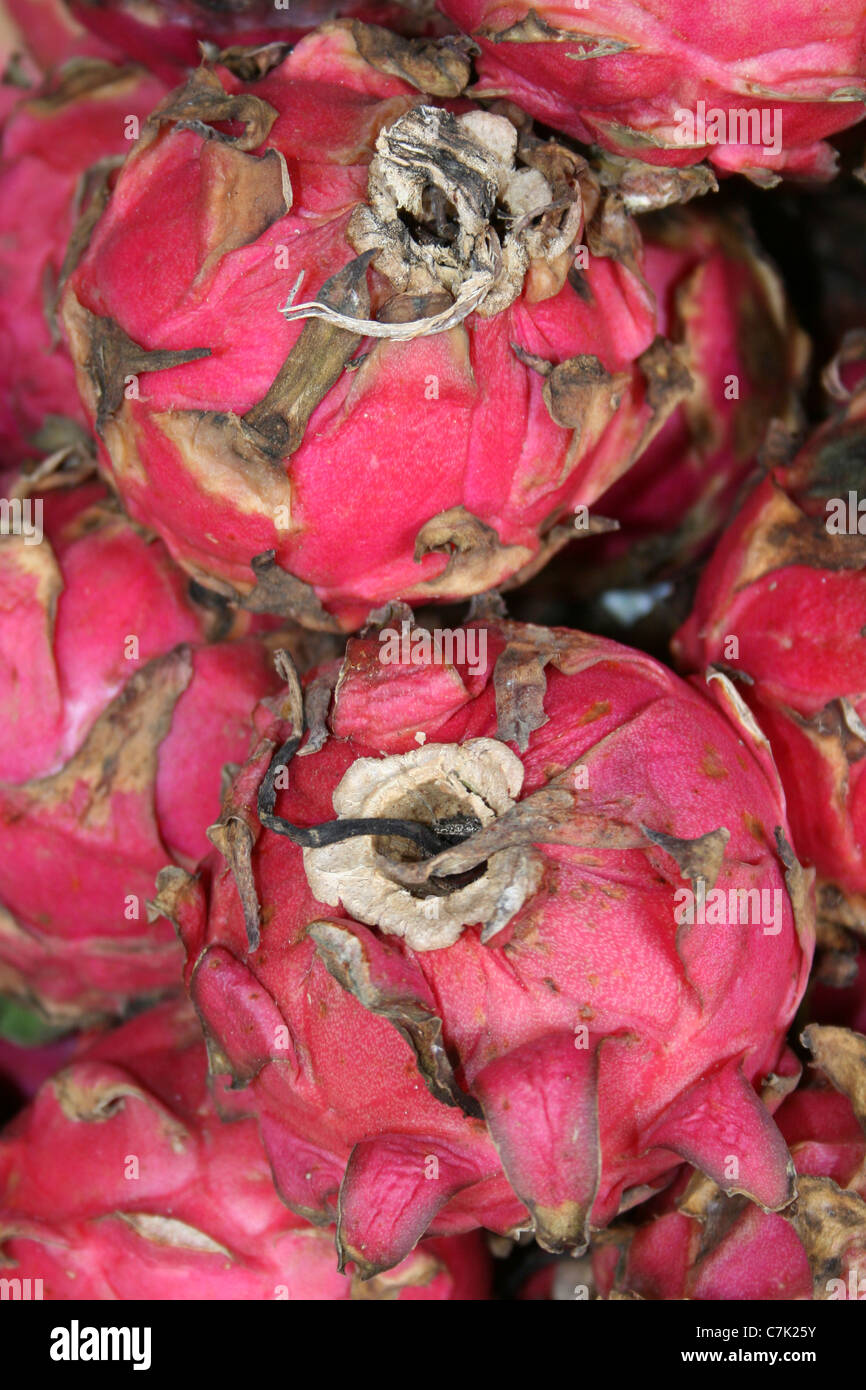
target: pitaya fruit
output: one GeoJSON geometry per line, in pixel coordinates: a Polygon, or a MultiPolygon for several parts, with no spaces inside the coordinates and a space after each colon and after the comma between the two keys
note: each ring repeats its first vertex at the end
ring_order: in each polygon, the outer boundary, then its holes
{"type": "Polygon", "coordinates": [[[105,498],[101,485],[92,484],[19,503],[22,534],[0,537],[0,993],[39,1007],[51,1025],[70,1026],[122,1010],[130,1001],[180,987],[181,950],[166,922],[148,922],[147,899],[152,896],[155,873],[170,860],[191,868],[208,848],[205,829],[218,813],[222,767],[242,759],[249,744],[251,709],[276,683],[265,638],[241,635],[249,616],[239,619],[238,640],[228,640],[232,619],[223,606],[197,600],[161,545],[128,522],[105,498]]]}
{"type": "Polygon", "coordinates": [[[784,174],[825,179],[835,171],[835,157],[825,138],[862,120],[866,98],[866,14],[859,0],[837,0],[831,8],[816,7],[810,0],[772,0],[758,8],[748,0],[720,7],[683,0],[565,0],[530,5],[527,0],[438,0],[441,10],[480,44],[478,98],[507,97],[542,121],[579,139],[654,164],[683,167],[708,157],[719,170],[743,172],[764,185],[784,174]]]}
{"type": "Polygon", "coordinates": [[[284,62],[255,83],[206,66],[157,110],[128,161],[64,296],[64,317],[84,399],[100,436],[102,463],[132,516],[155,529],[187,572],[230,597],[316,625],[356,627],[375,606],[395,598],[458,599],[527,573],[581,528],[592,530],[588,507],[627,469],[692,385],[677,351],[658,337],[654,300],[642,277],[640,239],[616,192],[603,190],[583,160],[551,141],[539,141],[527,123],[451,101],[435,106],[418,89],[458,94],[468,71],[459,48],[414,47],[378,29],[335,22],[303,40],[284,62]]]}
{"type": "Polygon", "coordinates": [[[666,1300],[866,1300],[866,1038],[845,1029],[811,1025],[802,1038],[835,1088],[801,1088],[785,1099],[775,1117],[797,1167],[797,1200],[786,1213],[765,1213],[743,1198],[730,1199],[699,1175],[647,1208],[645,1220],[632,1228],[606,1231],[593,1257],[593,1270],[601,1292],[666,1300]]]}
{"type": "Polygon", "coordinates": [[[200,63],[203,44],[220,50],[239,45],[256,46],[277,42],[292,44],[320,23],[342,15],[376,23],[402,34],[444,32],[451,26],[434,9],[433,0],[344,0],[287,0],[279,4],[272,0],[210,0],[68,0],[75,18],[118,50],[170,80],[200,63]]]}
{"type": "Polygon", "coordinates": [[[76,390],[74,370],[57,331],[53,308],[60,283],[75,254],[66,248],[80,216],[96,215],[119,159],[137,135],[140,123],[165,90],[156,79],[138,70],[118,69],[102,62],[88,61],[71,64],[60,77],[18,104],[3,128],[0,168],[0,455],[7,466],[51,449],[57,431],[45,430],[46,417],[62,416],[84,428],[87,421],[76,390]]]}
{"type": "Polygon", "coordinates": [[[207,1089],[207,1054],[195,1015],[185,1000],[163,1003],[96,1042],[43,1086],[31,1104],[0,1137],[0,1247],[5,1277],[41,1282],[41,1297],[62,1300],[276,1299],[341,1300],[355,1297],[412,1300],[484,1299],[489,1296],[489,1260],[479,1234],[426,1242],[396,1269],[368,1286],[337,1271],[332,1235],[291,1213],[277,1197],[254,1121],[222,1122],[207,1089]]]}
{"type": "Polygon", "coordinates": [[[598,501],[599,512],[619,522],[619,530],[592,538],[567,553],[579,591],[637,579],[694,561],[721,532],[743,483],[755,469],[771,421],[791,432],[800,424],[798,397],[808,363],[808,343],[793,317],[781,280],[758,246],[746,219],[678,207],[641,220],[645,247],[644,272],[657,300],[660,331],[679,348],[695,385],[631,469],[598,501]]]}
{"type": "Polygon", "coordinates": [[[695,672],[717,666],[739,680],[739,688],[769,740],[785,789],[797,856],[817,866],[819,919],[826,925],[828,946],[840,927],[866,931],[866,661],[863,634],[866,617],[866,497],[858,501],[866,452],[866,381],[847,400],[786,468],[776,468],[752,491],[727,531],[703,574],[691,616],[675,638],[675,651],[682,666],[695,672]]]}
{"type": "Polygon", "coordinates": [[[734,723],[650,657],[601,639],[486,618],[456,631],[414,629],[401,608],[379,632],[349,642],[343,665],[323,667],[307,688],[304,746],[299,691],[291,675],[281,716],[259,711],[260,742],[227,795],[214,843],[221,849],[193,878],[176,870],[161,876],[158,905],[175,920],[188,955],[186,981],[209,1038],[215,1070],[233,1073],[239,1110],[257,1115],[281,1195],[300,1214],[337,1218],[341,1256],[370,1276],[402,1259],[426,1231],[451,1235],[481,1224],[503,1234],[531,1226],[547,1249],[581,1248],[596,1228],[671,1179],[683,1157],[773,1210],[792,1198],[787,1151],[753,1086],[771,1072],[806,981],[812,943],[809,886],[787,844],[782,794],[764,743],[728,681],[717,681],[734,723]]]}

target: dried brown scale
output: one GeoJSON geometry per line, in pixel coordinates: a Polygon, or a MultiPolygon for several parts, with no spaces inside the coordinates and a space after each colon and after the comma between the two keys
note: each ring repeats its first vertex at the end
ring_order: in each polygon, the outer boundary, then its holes
{"type": "Polygon", "coordinates": [[[471,41],[462,37],[444,43],[419,39],[407,39],[379,26],[353,21],[351,31],[358,52],[370,65],[385,73],[402,78],[426,94],[442,98],[460,97],[470,82],[472,73],[470,55],[475,48],[471,41]]]}
{"type": "Polygon", "coordinates": [[[97,395],[97,428],[103,426],[117,411],[122,403],[126,377],[148,371],[156,371],[211,356],[209,347],[175,351],[142,349],[113,320],[87,315],[90,344],[88,367],[97,395]]]}
{"type": "Polygon", "coordinates": [[[157,126],[167,123],[175,124],[182,129],[192,129],[206,138],[232,143],[241,151],[253,151],[262,144],[277,117],[277,112],[267,102],[251,94],[230,94],[225,91],[217,74],[206,67],[201,67],[191,76],[186,85],[170,95],[153,113],[148,122],[150,129],[143,134],[144,141],[153,138],[157,126]],[[230,136],[214,130],[214,122],[239,122],[244,128],[240,135],[230,136]]]}
{"type": "MultiPolygon", "coordinates": [[[[360,344],[361,336],[329,323],[314,319],[307,323],[266,396],[243,417],[243,423],[266,453],[275,459],[294,452],[303,438],[310,416],[340,375],[360,344]]],[[[326,283],[322,290],[323,301],[350,317],[363,316],[370,304],[365,278],[371,255],[361,255],[326,283]]]]}
{"type": "Polygon", "coordinates": [[[857,1193],[841,1189],[831,1179],[802,1176],[798,1181],[798,1196],[787,1218],[799,1237],[807,1256],[813,1274],[814,1298],[820,1300],[828,1298],[828,1281],[838,1278],[843,1270],[843,1258],[852,1240],[859,1241],[866,1249],[866,1202],[857,1193]]]}
{"type": "Polygon", "coordinates": [[[628,41],[602,36],[581,33],[572,29],[560,29],[548,23],[533,9],[529,9],[525,17],[502,29],[483,27],[478,30],[479,37],[483,37],[494,43],[517,43],[568,42],[582,51],[568,54],[573,58],[596,59],[626,51],[632,46],[628,41]]]}
{"type": "Polygon", "coordinates": [[[803,1031],[802,1040],[814,1057],[814,1066],[824,1073],[836,1088],[848,1097],[858,1121],[866,1134],[866,1038],[845,1028],[814,1025],[810,1025],[803,1031]]]}
{"type": "Polygon", "coordinates": [[[449,556],[448,565],[442,574],[429,586],[440,595],[459,597],[469,590],[480,591],[496,588],[513,566],[529,553],[520,547],[502,547],[494,529],[481,521],[464,507],[460,505],[431,518],[416,536],[414,551],[416,563],[429,553],[442,552],[449,556]]]}

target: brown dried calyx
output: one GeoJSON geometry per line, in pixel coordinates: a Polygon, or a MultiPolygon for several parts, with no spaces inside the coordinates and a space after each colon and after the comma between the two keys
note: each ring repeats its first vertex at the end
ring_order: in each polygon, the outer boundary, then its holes
{"type": "Polygon", "coordinates": [[[487,318],[504,310],[518,297],[531,262],[556,263],[576,240],[582,222],[582,198],[577,175],[583,161],[563,150],[559,165],[567,172],[553,188],[531,143],[519,142],[519,131],[506,116],[479,110],[455,116],[441,108],[419,105],[380,132],[369,174],[368,201],[354,209],[347,236],[359,254],[373,253],[375,265],[414,312],[407,322],[403,313],[384,314],[389,321],[349,319],[319,301],[288,307],[285,318],[322,317],[337,325],[370,336],[406,339],[447,329],[474,311],[487,318]]]}
{"type": "MultiPolygon", "coordinates": [[[[367,835],[304,850],[304,867],[313,893],[320,902],[343,906],[356,919],[403,938],[413,950],[425,951],[452,945],[468,924],[481,923],[485,941],[506,924],[539,885],[542,863],[527,845],[514,845],[496,851],[473,872],[435,879],[409,888],[394,880],[394,868],[421,860],[421,849],[403,836],[367,835]]],[[[362,819],[368,824],[381,817],[448,828],[457,842],[490,824],[514,805],[525,775],[520,759],[496,739],[478,738],[463,744],[430,744],[401,755],[358,759],[348,770],[332,796],[337,816],[362,819]]]]}

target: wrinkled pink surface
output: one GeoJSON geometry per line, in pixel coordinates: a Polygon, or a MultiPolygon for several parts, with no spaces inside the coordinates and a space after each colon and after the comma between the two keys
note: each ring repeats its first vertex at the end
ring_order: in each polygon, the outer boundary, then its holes
{"type": "MultiPolygon", "coordinates": [[[[84,1300],[273,1299],[341,1300],[351,1298],[351,1280],[337,1271],[332,1230],[314,1227],[288,1210],[277,1195],[254,1122],[223,1123],[208,1092],[206,1052],[194,1014],[184,1001],[156,1007],[94,1044],[41,1090],[0,1139],[0,1245],[11,1266],[4,1271],[11,1277],[43,1280],[43,1298],[84,1300]],[[220,1248],[208,1250],[190,1248],[190,1236],[147,1239],[123,1219],[125,1213],[182,1223],[220,1248]],[[114,1091],[114,1105],[91,1121],[64,1110],[63,1095],[86,1106],[104,1087],[114,1091]],[[138,1171],[130,1178],[130,1154],[135,1156],[138,1171]]],[[[485,1299],[489,1292],[489,1258],[478,1235],[427,1242],[423,1251],[437,1262],[425,1280],[398,1296],[421,1300],[485,1299]]],[[[398,1274],[411,1275],[411,1259],[398,1274]]]]}
{"type": "MultiPolygon", "coordinates": [[[[473,926],[451,947],[419,954],[313,900],[299,848],[257,825],[254,796],[270,757],[265,743],[236,783],[234,798],[256,838],[252,869],[263,912],[262,947],[250,955],[235,882],[216,854],[177,910],[190,988],[206,1026],[247,1088],[235,1093],[239,1109],[257,1114],[282,1193],[299,1210],[330,1212],[340,1195],[344,1239],[375,1263],[394,1262],[428,1229],[453,1233],[481,1223],[503,1231],[527,1221],[515,1192],[548,1207],[588,1197],[593,1058],[597,1056],[602,1175],[592,1206],[593,1225],[607,1224],[630,1189],[669,1178],[682,1155],[720,1172],[721,1153],[740,1152],[743,1184],[772,1206],[784,1182],[784,1145],[749,1085],[775,1067],[784,1032],[804,988],[812,947],[797,940],[788,899],[777,937],[742,926],[675,928],[671,895],[683,880],[663,850],[589,850],[539,845],[546,868],[541,888],[486,946],[473,926]],[[443,1039],[462,1087],[483,1101],[488,1124],[434,1098],[422,1081],[408,1045],[385,1019],[368,1012],[328,974],[306,930],[318,917],[339,923],[362,944],[375,977],[442,1019],[443,1039]],[[424,1162],[431,1153],[439,1161],[438,1182],[424,1181],[424,1162]],[[575,1027],[589,1029],[589,1050],[576,1050],[575,1027]],[[289,1042],[275,1044],[284,1025],[289,1042]]],[[[785,825],[781,795],[769,762],[759,763],[711,703],[647,657],[603,640],[587,638],[585,654],[568,677],[547,666],[546,724],[530,737],[523,795],[581,756],[590,768],[589,805],[678,836],[696,836],[723,824],[731,833],[720,885],[782,885],[781,867],[772,850],[773,827],[785,825]]],[[[450,667],[383,667],[374,640],[349,644],[329,740],[320,752],[294,760],[276,812],[305,826],[332,818],[332,791],[354,759],[410,750],[420,730],[431,744],[496,734],[491,668],[478,678],[450,667]]],[[[490,662],[502,641],[490,630],[490,662]]]]}
{"type": "Polygon", "coordinates": [[[862,119],[866,66],[866,16],[858,0],[839,0],[831,6],[816,6],[808,0],[736,0],[723,6],[707,6],[699,0],[594,0],[587,6],[572,0],[502,3],[497,0],[439,0],[441,10],[481,45],[479,94],[507,96],[535,117],[584,141],[657,164],[684,166],[708,157],[720,171],[754,170],[821,178],[832,174],[835,160],[824,138],[862,119]],[[682,110],[694,112],[702,99],[708,110],[782,110],[782,150],[775,155],[763,145],[707,144],[692,148],[676,146],[674,136],[682,110]],[[531,7],[548,26],[576,34],[574,41],[534,43],[490,42],[478,30],[502,31],[525,18],[531,7]],[[615,40],[627,49],[592,58],[580,38],[615,40]],[[860,101],[833,100],[834,93],[849,89],[860,101]]]}

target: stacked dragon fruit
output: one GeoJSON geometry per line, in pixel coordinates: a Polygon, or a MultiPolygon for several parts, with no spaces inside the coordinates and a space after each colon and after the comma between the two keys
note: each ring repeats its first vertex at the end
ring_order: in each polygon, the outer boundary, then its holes
{"type": "Polygon", "coordinates": [[[866,104],[866,25],[861,6],[736,5],[721,18],[682,0],[537,6],[398,0],[277,6],[253,0],[3,0],[0,28],[0,1248],[4,1287],[70,1300],[846,1300],[866,1297],[866,504],[866,315],[850,267],[866,104]],[[810,348],[836,327],[839,348],[826,364],[810,348]]]}

